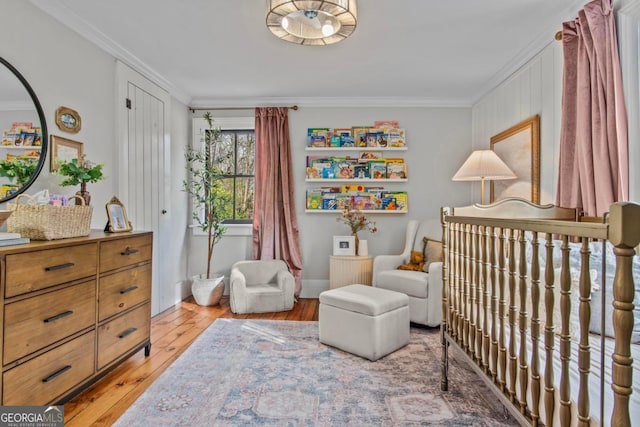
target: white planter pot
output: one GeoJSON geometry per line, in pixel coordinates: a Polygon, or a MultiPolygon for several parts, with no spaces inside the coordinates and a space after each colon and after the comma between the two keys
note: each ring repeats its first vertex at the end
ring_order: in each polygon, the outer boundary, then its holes
{"type": "Polygon", "coordinates": [[[207,279],[202,275],[192,276],[192,283],[191,290],[196,303],[202,306],[210,306],[219,304],[221,298],[223,294],[225,285],[224,282],[224,276],[217,276],[207,279]]]}

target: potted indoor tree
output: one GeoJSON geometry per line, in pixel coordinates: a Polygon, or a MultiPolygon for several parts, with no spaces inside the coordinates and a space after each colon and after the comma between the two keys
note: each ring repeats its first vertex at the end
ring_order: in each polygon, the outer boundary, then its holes
{"type": "MultiPolygon", "coordinates": [[[[80,185],[80,190],[76,194],[84,199],[86,205],[90,204],[91,198],[90,194],[87,190],[87,183],[95,183],[105,178],[102,170],[104,166],[103,164],[95,164],[86,159],[84,155],[79,159],[74,158],[68,161],[57,161],[58,168],[55,173],[66,178],[59,184],[62,186],[75,186],[80,185]]],[[[75,204],[80,204],[77,200],[75,204]]]]}
{"type": "Polygon", "coordinates": [[[211,267],[215,245],[226,231],[223,221],[224,213],[231,201],[231,194],[225,188],[223,184],[224,174],[220,166],[226,158],[220,146],[221,138],[221,129],[213,127],[213,120],[209,112],[203,115],[208,127],[205,131],[202,147],[187,147],[185,152],[186,168],[189,178],[183,182],[183,188],[191,197],[193,205],[192,217],[202,231],[207,234],[206,274],[195,275],[192,279],[192,293],[197,303],[205,306],[218,304],[224,291],[224,276],[212,272],[211,267]]]}

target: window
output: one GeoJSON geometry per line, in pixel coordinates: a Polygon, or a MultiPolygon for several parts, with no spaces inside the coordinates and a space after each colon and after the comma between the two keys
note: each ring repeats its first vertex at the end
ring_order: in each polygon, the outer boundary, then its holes
{"type": "MultiPolygon", "coordinates": [[[[222,151],[216,155],[225,159],[219,167],[228,178],[224,179],[222,189],[228,196],[230,202],[224,214],[226,224],[251,224],[253,219],[255,146],[254,117],[214,118],[213,126],[221,129],[220,140],[217,148],[222,151]]],[[[193,118],[193,145],[202,144],[207,127],[206,121],[201,118],[193,118]]]]}
{"type": "Polygon", "coordinates": [[[253,130],[223,130],[220,136],[221,142],[220,146],[221,154],[224,159],[221,168],[227,178],[222,181],[224,191],[231,195],[232,202],[225,211],[224,216],[226,218],[225,223],[251,223],[253,218],[254,186],[255,135],[253,130]]]}

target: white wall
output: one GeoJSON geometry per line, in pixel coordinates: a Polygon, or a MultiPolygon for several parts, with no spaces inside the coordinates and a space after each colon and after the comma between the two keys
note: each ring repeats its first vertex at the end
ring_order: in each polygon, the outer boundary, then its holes
{"type": "Polygon", "coordinates": [[[558,157],[559,125],[561,89],[562,50],[559,42],[554,41],[522,68],[473,106],[473,129],[472,136],[474,149],[485,149],[490,147],[491,137],[536,114],[540,115],[540,203],[553,203],[555,199],[556,176],[558,157]]]}
{"type": "MultiPolygon", "coordinates": [[[[19,71],[31,85],[43,108],[49,133],[82,142],[88,159],[105,164],[106,180],[88,186],[94,207],[92,227],[104,227],[106,216],[104,209],[100,209],[115,193],[114,169],[115,155],[113,148],[114,137],[114,58],[107,54],[34,7],[29,2],[0,0],[0,8],[4,17],[13,17],[4,20],[0,28],[0,37],[3,41],[1,55],[19,71]],[[58,129],[55,123],[55,110],[61,106],[66,106],[79,112],[82,122],[82,130],[76,134],[69,134],[58,129]],[[25,30],[25,22],[29,22],[29,30],[25,30]]],[[[67,194],[74,193],[77,189],[57,187],[62,178],[49,174],[48,159],[39,177],[28,193],[32,193],[43,188],[48,188],[52,191],[67,194]]]]}
{"type": "MultiPolygon", "coordinates": [[[[346,226],[335,221],[339,214],[305,213],[306,189],[314,185],[305,183],[306,157],[309,153],[305,151],[307,130],[311,127],[347,127],[373,124],[375,120],[398,120],[405,130],[408,149],[404,154],[398,154],[406,159],[408,170],[408,183],[384,184],[387,188],[409,191],[409,213],[400,215],[374,215],[379,231],[373,235],[361,231],[360,238],[369,240],[369,250],[372,255],[401,252],[404,241],[405,228],[409,219],[439,218],[440,206],[464,205],[471,202],[468,183],[450,181],[452,177],[471,151],[471,110],[467,108],[318,108],[302,107],[297,111],[289,110],[296,212],[298,219],[303,262],[303,287],[302,296],[316,296],[321,290],[328,289],[329,267],[329,257],[332,252],[332,235],[351,234],[346,226]]],[[[228,275],[231,266],[235,261],[252,258],[252,241],[248,227],[249,235],[234,230],[223,237],[215,249],[213,268],[228,275]]],[[[189,249],[189,269],[194,273],[203,272],[206,249],[206,236],[194,236],[189,249]]]]}
{"type": "MultiPolygon", "coordinates": [[[[557,179],[561,117],[562,63],[562,42],[555,41],[550,37],[551,41],[540,53],[473,106],[473,149],[490,148],[490,137],[535,114],[540,114],[541,188],[541,203],[555,203],[557,179]]],[[[618,26],[625,93],[625,101],[628,109],[629,139],[630,200],[640,201],[640,120],[638,96],[638,37],[640,26],[640,6],[631,0],[617,1],[618,26]]]]}
{"type": "MultiPolygon", "coordinates": [[[[116,100],[115,58],[50,17],[26,1],[0,0],[0,7],[3,17],[7,17],[0,26],[0,38],[3,42],[0,55],[13,65],[31,85],[43,108],[49,133],[82,142],[88,159],[105,164],[106,180],[87,186],[92,195],[93,214],[92,228],[103,228],[106,221],[105,204],[113,195],[117,195],[117,169],[115,104],[116,100]],[[55,123],[55,109],[63,105],[79,112],[82,122],[82,130],[76,134],[69,134],[58,129],[55,123]],[[28,31],[24,26],[28,22],[28,31]]],[[[171,215],[172,228],[176,230],[171,237],[170,248],[154,248],[155,251],[169,251],[172,259],[179,264],[174,277],[160,277],[161,283],[159,287],[163,293],[160,299],[166,307],[180,300],[183,296],[183,282],[186,277],[186,254],[184,242],[187,236],[185,226],[187,220],[186,197],[180,190],[184,168],[181,162],[183,150],[188,141],[189,129],[189,118],[187,106],[172,98],[171,121],[171,142],[172,164],[175,168],[170,194],[172,210],[171,215]]],[[[61,178],[49,173],[49,152],[46,164],[34,185],[27,192],[31,194],[44,188],[65,194],[73,193],[77,189],[57,187],[61,178]]]]}
{"type": "Polygon", "coordinates": [[[617,26],[622,74],[627,111],[629,132],[628,136],[629,146],[629,200],[640,201],[640,76],[640,64],[639,60],[640,44],[640,3],[636,0],[619,0],[614,3],[617,7],[617,26]]]}

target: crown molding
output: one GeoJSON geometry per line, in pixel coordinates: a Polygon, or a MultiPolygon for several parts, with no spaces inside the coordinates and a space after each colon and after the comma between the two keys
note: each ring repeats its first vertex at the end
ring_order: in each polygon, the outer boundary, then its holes
{"type": "Polygon", "coordinates": [[[191,97],[137,57],[93,26],[89,24],[78,16],[73,10],[57,0],[28,0],[35,6],[87,40],[91,42],[103,50],[129,66],[149,80],[164,90],[184,104],[188,105],[191,97]]]}
{"type": "Polygon", "coordinates": [[[239,98],[193,98],[189,107],[194,108],[252,108],[256,106],[273,106],[296,105],[300,107],[336,108],[344,107],[353,108],[381,107],[390,108],[430,107],[449,108],[469,108],[473,105],[469,99],[443,98],[390,97],[259,97],[255,98],[249,97],[239,98]]]}
{"type": "Polygon", "coordinates": [[[640,18],[640,2],[629,0],[614,0],[614,9],[617,13],[634,18],[640,18]]]}
{"type": "Polygon", "coordinates": [[[584,4],[584,0],[576,0],[562,12],[557,16],[558,25],[548,26],[539,32],[538,36],[534,39],[523,49],[509,61],[491,78],[487,82],[477,94],[472,97],[472,104],[476,104],[483,98],[501,84],[506,81],[515,73],[535,57],[550,44],[556,42],[554,37],[556,32],[562,29],[561,27],[562,23],[568,20],[574,19],[578,10],[582,8],[584,4]]]}

